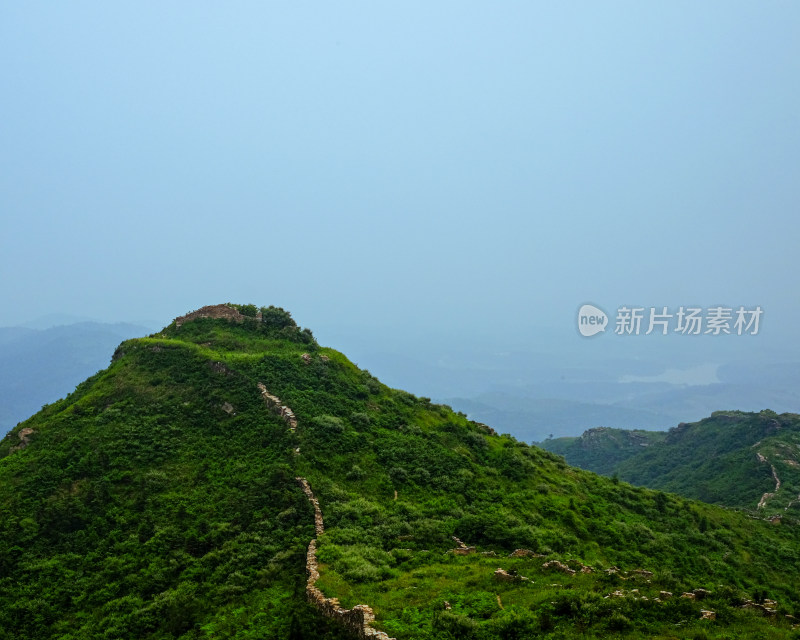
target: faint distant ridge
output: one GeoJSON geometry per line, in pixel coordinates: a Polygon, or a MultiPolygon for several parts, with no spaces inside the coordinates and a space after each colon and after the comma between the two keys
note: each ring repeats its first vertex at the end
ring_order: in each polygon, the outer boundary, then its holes
{"type": "MultiPolygon", "coordinates": [[[[108,365],[111,354],[121,341],[149,334],[151,329],[141,325],[125,323],[78,322],[71,324],[58,324],[41,329],[26,327],[0,327],[0,435],[40,409],[44,404],[51,403],[68,394],[81,381],[108,365]]],[[[28,324],[46,325],[66,316],[51,315],[28,324]]]]}
{"type": "Polygon", "coordinates": [[[50,313],[25,322],[19,323],[13,326],[23,327],[28,329],[43,330],[56,327],[88,322],[97,322],[97,319],[86,316],[80,316],[58,313],[50,313]]]}

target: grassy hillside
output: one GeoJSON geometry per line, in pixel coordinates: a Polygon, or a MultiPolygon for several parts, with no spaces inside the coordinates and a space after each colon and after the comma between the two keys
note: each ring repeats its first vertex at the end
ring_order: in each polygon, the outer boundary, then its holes
{"type": "Polygon", "coordinates": [[[308,602],[307,565],[315,555],[320,577],[313,580],[330,612],[368,603],[377,617],[371,625],[398,639],[578,637],[792,638],[800,584],[800,537],[796,521],[787,517],[778,525],[665,493],[635,487],[567,466],[560,457],[494,432],[424,398],[389,388],[333,350],[320,347],[281,310],[241,307],[230,319],[199,317],[171,325],[159,334],[121,344],[110,367],[22,424],[0,443],[0,638],[347,638],[345,627],[308,602]]]}

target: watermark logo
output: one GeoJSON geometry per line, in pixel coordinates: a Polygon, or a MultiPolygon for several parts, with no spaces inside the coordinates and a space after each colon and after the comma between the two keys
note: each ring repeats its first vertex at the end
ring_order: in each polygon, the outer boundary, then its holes
{"type": "MultiPolygon", "coordinates": [[[[758,335],[763,309],[759,306],[748,308],[741,306],[737,308],[719,306],[706,308],[687,306],[681,306],[675,310],[671,310],[667,307],[652,307],[622,306],[617,309],[613,333],[617,335],[649,335],[654,333],[664,335],[675,333],[681,335],[758,335]]],[[[578,311],[578,327],[581,335],[588,337],[605,331],[609,321],[608,316],[595,305],[585,304],[578,311]]]]}
{"type": "Polygon", "coordinates": [[[608,316],[604,311],[593,305],[589,304],[583,304],[578,311],[578,329],[582,336],[588,337],[593,336],[600,332],[604,332],[608,323],[608,316]]]}

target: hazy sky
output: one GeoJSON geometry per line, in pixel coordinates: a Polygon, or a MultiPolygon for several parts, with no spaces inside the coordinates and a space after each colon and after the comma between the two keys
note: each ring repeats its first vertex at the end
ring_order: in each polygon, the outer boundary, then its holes
{"type": "Polygon", "coordinates": [[[468,341],[482,335],[573,325],[578,305],[761,305],[773,331],[788,329],[800,312],[797,242],[800,235],[800,5],[796,2],[460,2],[271,2],[1,3],[0,13],[0,324],[13,324],[52,312],[162,324],[191,309],[225,300],[283,305],[312,330],[370,324],[398,331],[431,327],[468,341]]]}

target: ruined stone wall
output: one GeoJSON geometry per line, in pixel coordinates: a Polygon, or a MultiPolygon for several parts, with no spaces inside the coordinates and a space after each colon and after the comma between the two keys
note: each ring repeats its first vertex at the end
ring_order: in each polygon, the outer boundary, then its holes
{"type": "Polygon", "coordinates": [[[243,322],[246,316],[241,315],[238,310],[226,304],[205,306],[175,319],[175,323],[179,328],[183,323],[200,318],[206,318],[227,319],[239,323],[243,322]]]}
{"type": "Polygon", "coordinates": [[[19,438],[19,444],[12,446],[9,450],[9,454],[25,448],[30,444],[30,438],[35,432],[34,428],[27,427],[20,430],[17,434],[19,438]]]}
{"type": "MultiPolygon", "coordinates": [[[[375,618],[372,608],[367,605],[359,604],[350,609],[342,608],[337,598],[327,598],[316,585],[319,575],[316,551],[317,539],[316,537],[309,542],[306,560],[306,567],[308,575],[306,587],[306,597],[325,616],[337,620],[359,638],[377,640],[396,640],[385,633],[370,626],[375,618]]],[[[294,432],[297,427],[297,421],[291,409],[282,403],[280,398],[269,393],[265,385],[259,381],[257,386],[261,396],[270,410],[280,416],[294,432]]],[[[324,522],[319,502],[312,492],[310,485],[305,478],[297,477],[296,479],[309,500],[314,510],[315,533],[317,537],[324,533],[324,522]]]]}
{"type": "Polygon", "coordinates": [[[259,382],[258,387],[259,391],[267,406],[272,412],[279,416],[285,421],[292,431],[295,431],[297,427],[297,421],[295,416],[290,408],[282,403],[279,397],[270,394],[263,383],[259,382]]]}
{"type": "MultiPolygon", "coordinates": [[[[306,593],[308,599],[323,615],[337,620],[352,632],[359,638],[381,640],[396,640],[385,633],[370,626],[375,617],[372,608],[367,605],[360,604],[350,609],[342,608],[337,598],[327,598],[316,585],[319,575],[316,551],[317,540],[315,538],[309,543],[306,566],[308,574],[306,593]]],[[[317,537],[324,532],[324,523],[318,501],[314,495],[306,478],[298,477],[297,480],[314,508],[315,518],[315,529],[317,537]]]]}

